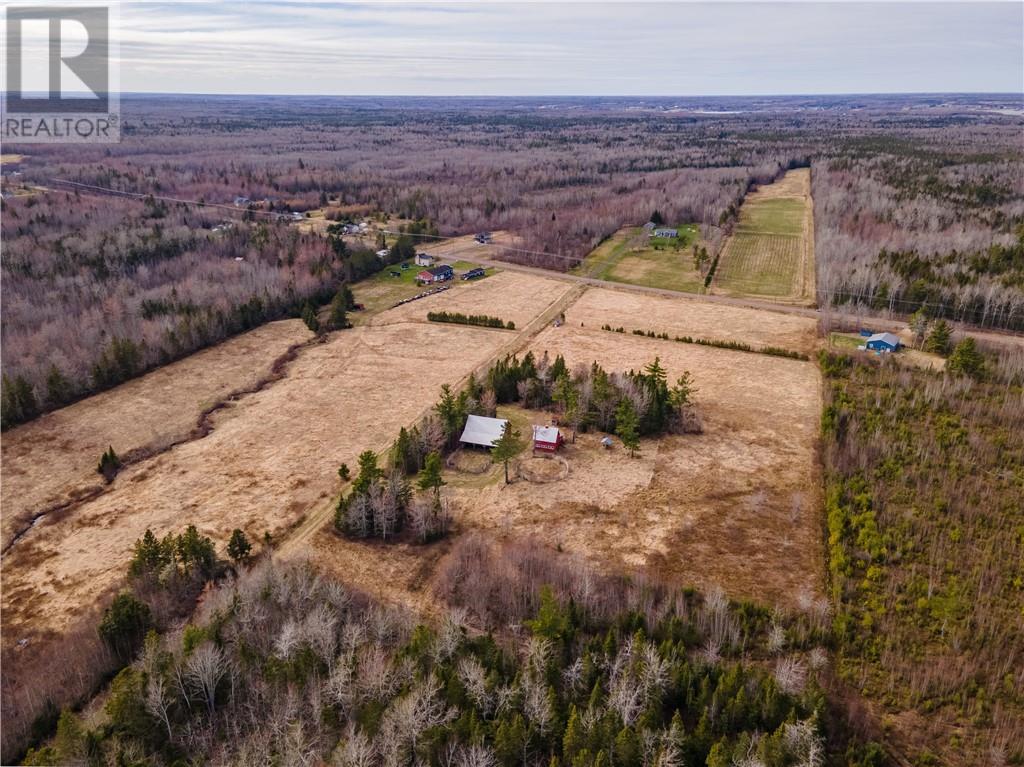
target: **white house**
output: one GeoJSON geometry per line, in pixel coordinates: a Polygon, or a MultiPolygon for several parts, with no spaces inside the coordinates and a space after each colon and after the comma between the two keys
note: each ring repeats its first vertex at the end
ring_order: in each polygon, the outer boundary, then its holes
{"type": "Polygon", "coordinates": [[[429,254],[420,252],[416,254],[415,259],[415,264],[419,266],[433,266],[434,257],[429,254]]]}
{"type": "Polygon", "coordinates": [[[468,415],[465,428],[460,438],[461,443],[491,448],[501,438],[508,423],[507,419],[502,419],[473,415],[468,415]]]}

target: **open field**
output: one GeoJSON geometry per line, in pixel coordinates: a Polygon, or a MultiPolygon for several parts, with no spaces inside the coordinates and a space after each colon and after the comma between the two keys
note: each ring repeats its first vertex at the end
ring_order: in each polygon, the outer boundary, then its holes
{"type": "Polygon", "coordinates": [[[600,245],[578,266],[571,270],[573,274],[622,283],[689,292],[701,292],[704,278],[694,266],[692,248],[694,244],[699,244],[699,230],[695,224],[679,225],[680,236],[676,241],[660,238],[648,238],[647,233],[641,226],[621,229],[600,245]]]}
{"type": "Polygon", "coordinates": [[[816,321],[810,317],[763,311],[724,304],[647,295],[620,290],[598,288],[589,290],[567,312],[567,325],[597,329],[606,324],[616,328],[651,330],[681,336],[748,343],[754,346],[778,346],[797,351],[810,351],[816,343],[816,321]]]}
{"type": "Polygon", "coordinates": [[[740,210],[739,222],[723,248],[713,285],[715,292],[731,295],[768,296],[782,300],[814,300],[814,275],[812,205],[810,194],[810,169],[804,168],[790,171],[776,183],[761,187],[747,196],[740,210]]]}
{"type": "Polygon", "coordinates": [[[5,550],[14,536],[32,517],[48,509],[103,491],[103,480],[95,471],[101,453],[111,445],[123,460],[160,450],[191,435],[203,413],[233,393],[250,389],[272,373],[272,367],[290,348],[312,337],[301,320],[287,320],[267,324],[112,389],[48,414],[5,433],[2,442],[2,545],[5,550]]]}
{"type": "MultiPolygon", "coordinates": [[[[401,426],[413,421],[434,402],[443,383],[455,384],[509,341],[510,334],[453,325],[386,321],[377,326],[355,328],[304,349],[280,380],[211,414],[211,433],[127,468],[103,494],[38,523],[4,557],[4,636],[14,639],[35,631],[64,628],[123,574],[132,543],[149,527],[159,534],[193,523],[221,543],[236,526],[258,540],[267,530],[277,537],[300,521],[312,506],[329,500],[337,491],[337,468],[343,461],[353,465],[357,454],[367,448],[384,449],[401,426]]],[[[515,293],[517,281],[525,280],[522,295],[561,295],[571,288],[556,282],[552,292],[536,278],[509,275],[505,281],[509,293],[515,293]]],[[[152,393],[143,388],[137,408],[120,402],[121,412],[134,412],[152,393]]],[[[144,388],[148,377],[136,382],[144,388]]]]}
{"type": "Polygon", "coordinates": [[[448,291],[400,306],[377,316],[371,321],[375,324],[417,321],[426,322],[426,313],[443,311],[495,316],[507,321],[512,320],[518,328],[522,328],[559,297],[573,287],[564,282],[522,273],[503,271],[484,278],[465,282],[456,277],[448,291]]]}
{"type": "MultiPolygon", "coordinates": [[[[705,433],[644,440],[639,458],[629,458],[618,443],[610,452],[600,447],[600,433],[582,434],[561,453],[570,466],[567,478],[537,485],[521,478],[506,486],[499,465],[482,474],[446,470],[446,493],[455,506],[457,534],[474,528],[500,536],[535,536],[541,544],[581,553],[605,571],[646,570],[680,583],[705,587],[720,585],[731,595],[791,607],[821,597],[823,568],[820,540],[820,474],[816,456],[821,384],[814,364],[610,333],[568,321],[564,327],[547,327],[529,345],[536,356],[563,354],[570,366],[598,361],[609,370],[638,369],[659,355],[672,380],[686,369],[694,375],[705,433]]],[[[380,598],[430,611],[430,581],[449,544],[425,546],[369,544],[346,540],[324,527],[309,539],[313,559],[380,598]]],[[[546,422],[551,415],[503,406],[498,410],[527,436],[530,424],[546,422]]],[[[567,313],[578,317],[592,295],[613,291],[589,290],[567,313]]]]}

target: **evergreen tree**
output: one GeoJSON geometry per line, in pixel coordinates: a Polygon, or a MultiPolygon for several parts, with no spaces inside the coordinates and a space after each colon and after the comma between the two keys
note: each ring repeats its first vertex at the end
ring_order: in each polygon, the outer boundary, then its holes
{"type": "Polygon", "coordinates": [[[947,362],[946,368],[952,373],[966,376],[978,380],[984,375],[984,358],[978,349],[975,340],[970,337],[966,337],[956,345],[947,362]]]}
{"type": "Polygon", "coordinates": [[[310,302],[306,302],[304,305],[301,316],[303,321],[311,332],[320,333],[321,329],[318,317],[315,309],[310,302]]]}
{"type": "Polygon", "coordinates": [[[638,417],[632,401],[627,397],[623,397],[616,410],[616,434],[622,439],[624,446],[629,450],[631,458],[635,456],[639,447],[638,417]]]}
{"type": "Polygon", "coordinates": [[[379,468],[376,454],[372,450],[368,450],[361,453],[358,458],[359,473],[353,483],[353,494],[362,494],[367,492],[371,486],[377,482],[383,475],[383,471],[379,468]]]}
{"type": "Polygon", "coordinates": [[[108,446],[108,450],[103,453],[97,467],[97,473],[101,474],[107,483],[111,483],[122,466],[121,461],[111,446],[108,446]]]}
{"type": "Polygon", "coordinates": [[[944,356],[949,356],[951,348],[951,328],[945,320],[939,319],[933,327],[927,339],[924,350],[944,356]]]}
{"type": "Polygon", "coordinates": [[[54,409],[67,403],[72,398],[72,387],[69,381],[55,364],[51,364],[46,380],[47,392],[46,399],[47,405],[54,409]]]}
{"type": "Polygon", "coordinates": [[[418,479],[418,486],[421,491],[433,490],[435,498],[438,501],[440,497],[440,488],[446,484],[442,477],[442,464],[440,454],[436,452],[431,452],[426,457],[423,468],[418,479]]]}
{"type": "Polygon", "coordinates": [[[251,545],[244,533],[241,529],[236,528],[233,531],[227,546],[227,552],[230,558],[237,564],[248,561],[251,553],[251,545]]]}
{"type": "Polygon", "coordinates": [[[505,483],[510,484],[508,469],[509,461],[519,454],[525,446],[519,431],[513,428],[511,422],[507,421],[500,439],[495,444],[492,453],[492,461],[504,463],[505,483]]]}
{"type": "Polygon", "coordinates": [[[653,212],[648,222],[655,224],[656,226],[660,226],[664,224],[664,219],[660,211],[656,209],[653,212]]]}
{"type": "Polygon", "coordinates": [[[349,328],[351,325],[347,318],[347,310],[350,309],[351,292],[345,284],[336,294],[332,301],[330,310],[329,323],[330,327],[335,330],[349,328]],[[347,290],[349,295],[344,294],[347,290]]]}
{"type": "Polygon", "coordinates": [[[152,625],[152,616],[149,606],[137,599],[129,593],[120,593],[106,610],[99,626],[99,632],[102,638],[115,654],[124,662],[129,662],[142,643],[146,633],[152,625]]]}

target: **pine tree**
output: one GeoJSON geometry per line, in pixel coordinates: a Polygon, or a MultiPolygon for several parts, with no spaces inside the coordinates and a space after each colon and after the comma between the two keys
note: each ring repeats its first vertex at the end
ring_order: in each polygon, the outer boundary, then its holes
{"type": "Polygon", "coordinates": [[[508,469],[509,461],[519,454],[525,446],[519,431],[513,428],[511,422],[507,421],[501,437],[495,444],[492,453],[492,461],[504,463],[505,483],[510,484],[508,469]]]}
{"type": "Polygon", "coordinates": [[[378,466],[376,454],[372,450],[367,450],[360,454],[358,458],[359,473],[353,483],[353,494],[360,494],[364,493],[383,476],[383,472],[378,466]]]}
{"type": "Polygon", "coordinates": [[[330,310],[329,323],[330,327],[336,330],[349,328],[351,325],[347,318],[347,311],[350,307],[349,303],[351,296],[350,290],[347,297],[344,292],[348,289],[347,285],[343,285],[342,289],[338,291],[332,301],[330,310]]]}
{"type": "Polygon", "coordinates": [[[929,335],[925,345],[925,350],[943,356],[949,355],[951,347],[951,328],[945,320],[940,319],[936,322],[929,335]]]}
{"type": "Polygon", "coordinates": [[[311,332],[320,334],[321,329],[317,314],[315,309],[311,303],[307,302],[304,306],[302,312],[302,319],[311,332]]]}
{"type": "Polygon", "coordinates": [[[639,423],[635,408],[631,400],[627,397],[623,397],[616,410],[616,433],[622,440],[624,445],[629,451],[631,457],[635,457],[640,445],[638,429],[639,423]]]}
{"type": "Polygon", "coordinates": [[[241,529],[236,528],[233,531],[227,546],[227,552],[230,558],[237,564],[243,563],[248,560],[251,552],[251,545],[244,533],[241,529]]]}
{"type": "Polygon", "coordinates": [[[967,337],[957,344],[949,358],[946,367],[951,373],[965,375],[974,379],[980,379],[984,373],[984,359],[977,347],[975,340],[971,337],[967,337]]]}
{"type": "Polygon", "coordinates": [[[418,479],[418,486],[421,491],[433,490],[435,498],[438,501],[440,497],[440,488],[446,484],[442,477],[442,464],[440,455],[436,452],[431,452],[426,457],[423,468],[418,479]]]}
{"type": "Polygon", "coordinates": [[[97,467],[97,473],[101,474],[107,483],[111,483],[122,466],[120,459],[114,451],[112,446],[108,446],[108,450],[103,453],[97,467]]]}
{"type": "Polygon", "coordinates": [[[70,383],[60,370],[55,364],[51,364],[46,380],[47,392],[46,401],[49,406],[54,408],[59,407],[65,404],[71,399],[72,393],[72,388],[70,383]]]}

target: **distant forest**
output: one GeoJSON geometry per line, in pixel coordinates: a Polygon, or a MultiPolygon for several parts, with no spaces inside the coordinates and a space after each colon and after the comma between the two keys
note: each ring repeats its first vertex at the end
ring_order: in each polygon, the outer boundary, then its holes
{"type": "Polygon", "coordinates": [[[657,209],[666,220],[699,222],[710,250],[717,251],[748,191],[797,166],[812,166],[819,302],[907,315],[923,306],[930,314],[987,326],[1024,329],[1024,180],[1019,118],[997,112],[1013,98],[913,97],[662,100],[597,100],[218,98],[125,97],[123,142],[114,146],[26,146],[20,163],[4,165],[2,362],[8,426],[270,319],[301,315],[307,303],[322,304],[371,265],[368,248],[344,247],[271,216],[322,208],[338,222],[374,213],[423,222],[423,230],[446,235],[508,229],[522,249],[495,254],[555,269],[568,269],[621,226],[643,223],[657,209]],[[57,178],[145,195],[134,199],[98,196],[60,186],[57,178]],[[160,201],[160,196],[205,201],[207,208],[160,201]],[[29,195],[15,193],[25,184],[46,188],[29,195]]]}

